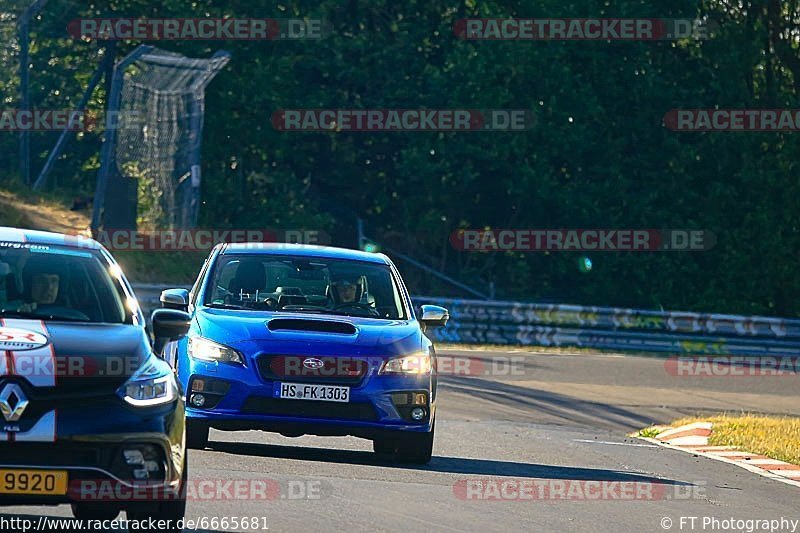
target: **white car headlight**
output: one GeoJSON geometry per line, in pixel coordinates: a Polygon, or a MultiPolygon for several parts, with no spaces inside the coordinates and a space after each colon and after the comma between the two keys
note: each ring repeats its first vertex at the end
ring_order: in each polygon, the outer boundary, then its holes
{"type": "Polygon", "coordinates": [[[431,374],[431,358],[429,354],[421,353],[416,353],[405,356],[390,359],[384,363],[379,374],[431,374]]]}
{"type": "Polygon", "coordinates": [[[240,353],[232,348],[212,341],[203,337],[193,336],[188,339],[188,354],[193,358],[205,361],[218,362],[223,362],[244,364],[244,361],[240,353]]]}
{"type": "Polygon", "coordinates": [[[172,369],[169,364],[152,354],[145,362],[117,391],[119,396],[129,404],[139,407],[153,406],[172,402],[178,397],[178,389],[172,369]]]}

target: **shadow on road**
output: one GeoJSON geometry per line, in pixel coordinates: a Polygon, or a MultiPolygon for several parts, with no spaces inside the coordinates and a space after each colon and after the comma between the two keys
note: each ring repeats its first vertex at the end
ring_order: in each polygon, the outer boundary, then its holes
{"type": "Polygon", "coordinates": [[[567,423],[590,424],[596,427],[599,423],[612,428],[630,430],[650,425],[652,420],[635,412],[606,403],[582,400],[571,396],[474,377],[447,376],[439,381],[440,389],[463,394],[503,405],[532,411],[563,419],[567,423]]]}
{"type": "Polygon", "coordinates": [[[215,451],[248,456],[267,457],[346,464],[376,466],[404,469],[411,469],[452,474],[468,474],[486,476],[505,476],[543,479],[654,483],[673,485],[691,485],[685,482],[614,470],[546,465],[484,459],[434,456],[429,465],[412,465],[393,461],[391,456],[364,451],[343,450],[308,447],[296,447],[251,443],[217,441],[209,443],[209,448],[215,451]]]}
{"type": "MultiPolygon", "coordinates": [[[[15,527],[15,529],[3,529],[3,531],[36,531],[41,519],[43,527],[37,530],[42,531],[46,531],[52,533],[84,533],[87,531],[101,531],[117,533],[124,533],[142,531],[141,529],[121,529],[117,528],[97,529],[88,529],[92,525],[85,522],[82,529],[74,525],[71,527],[55,527],[60,524],[65,525],[75,519],[70,517],[60,516],[13,514],[0,513],[0,522],[9,527],[15,527]],[[18,526],[14,526],[15,522],[18,526]]],[[[223,531],[204,529],[191,529],[185,528],[182,533],[224,533],[223,531]]],[[[124,519],[125,515],[121,513],[117,519],[124,519]]]]}

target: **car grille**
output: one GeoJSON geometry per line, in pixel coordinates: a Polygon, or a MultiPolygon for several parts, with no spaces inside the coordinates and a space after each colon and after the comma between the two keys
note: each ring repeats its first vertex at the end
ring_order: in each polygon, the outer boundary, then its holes
{"type": "Polygon", "coordinates": [[[23,378],[15,376],[0,377],[0,388],[9,383],[16,383],[22,388],[27,398],[33,403],[40,403],[55,407],[63,407],[68,404],[78,406],[85,404],[91,404],[97,401],[110,399],[115,397],[115,391],[125,381],[117,378],[90,378],[86,379],[66,378],[59,378],[57,386],[47,387],[35,387],[23,378]]]}
{"type": "Polygon", "coordinates": [[[370,362],[366,359],[349,357],[280,355],[262,355],[257,358],[257,366],[263,379],[272,381],[353,385],[360,384],[368,372],[370,362]],[[302,363],[308,359],[315,359],[322,362],[323,366],[317,369],[306,368],[302,363]]]}
{"type": "Polygon", "coordinates": [[[378,418],[374,408],[371,403],[346,403],[280,399],[266,397],[252,396],[246,400],[241,412],[247,414],[254,414],[319,418],[341,419],[367,421],[374,421],[378,418]]]}
{"type": "Polygon", "coordinates": [[[16,442],[14,443],[0,443],[0,464],[7,465],[65,466],[97,467],[102,465],[105,459],[104,455],[109,455],[108,451],[83,443],[28,443],[16,442]]]}

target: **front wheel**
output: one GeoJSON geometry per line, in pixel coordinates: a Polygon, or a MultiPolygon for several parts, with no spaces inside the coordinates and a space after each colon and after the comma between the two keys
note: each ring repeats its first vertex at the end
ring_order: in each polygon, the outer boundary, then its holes
{"type": "Polygon", "coordinates": [[[182,499],[155,504],[151,510],[145,510],[127,511],[127,518],[131,521],[136,521],[142,524],[143,531],[148,531],[151,533],[181,533],[183,529],[181,525],[185,516],[186,502],[185,498],[182,499]],[[166,527],[149,530],[146,527],[147,522],[160,523],[166,527]]]}
{"type": "Polygon", "coordinates": [[[434,437],[434,427],[429,433],[410,433],[404,436],[397,444],[396,455],[397,459],[401,462],[420,464],[428,464],[432,458],[432,454],[434,437]]]}
{"type": "Polygon", "coordinates": [[[120,509],[106,503],[95,503],[79,502],[71,504],[72,515],[76,518],[82,520],[113,520],[120,514],[120,509]]]}
{"type": "Polygon", "coordinates": [[[150,531],[150,533],[179,533],[183,531],[182,524],[185,516],[186,504],[186,496],[188,476],[188,456],[185,455],[182,475],[178,494],[169,500],[156,503],[149,508],[138,508],[127,510],[126,512],[128,520],[134,520],[146,524],[151,521],[156,523],[160,521],[162,525],[168,526],[151,530],[143,529],[143,531],[150,531]]]}

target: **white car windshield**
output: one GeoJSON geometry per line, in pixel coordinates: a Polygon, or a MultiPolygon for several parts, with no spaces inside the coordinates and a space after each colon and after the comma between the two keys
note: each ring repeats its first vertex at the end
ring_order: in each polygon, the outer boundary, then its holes
{"type": "Polygon", "coordinates": [[[0,243],[0,318],[26,318],[83,322],[114,323],[125,323],[128,317],[119,285],[112,277],[106,262],[96,250],[21,243],[0,243]]]}

